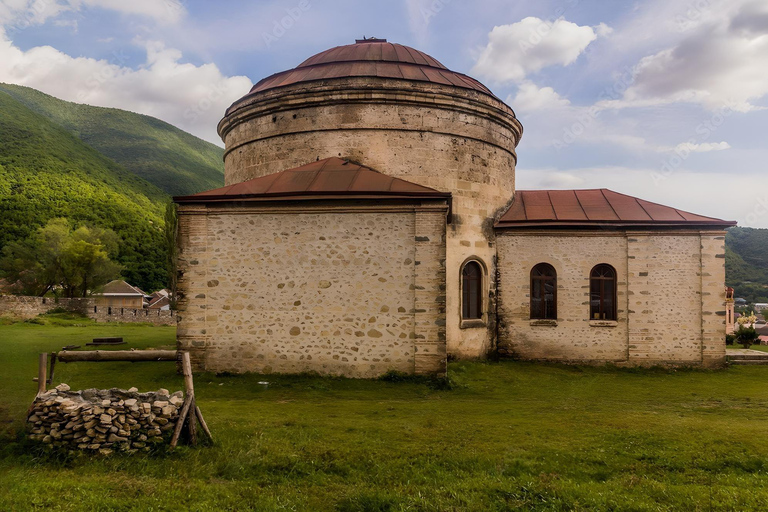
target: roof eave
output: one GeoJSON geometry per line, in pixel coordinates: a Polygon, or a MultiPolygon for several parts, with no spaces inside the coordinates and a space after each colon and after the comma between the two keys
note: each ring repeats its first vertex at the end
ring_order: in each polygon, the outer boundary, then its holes
{"type": "Polygon", "coordinates": [[[575,221],[571,222],[565,221],[507,221],[499,220],[494,225],[494,229],[503,230],[526,229],[534,228],[539,229],[597,229],[601,230],[612,229],[617,230],[640,229],[688,229],[705,230],[710,229],[721,230],[736,226],[736,221],[713,220],[704,222],[692,221],[683,222],[675,221],[629,222],[615,222],[599,221],[591,222],[575,221]]]}

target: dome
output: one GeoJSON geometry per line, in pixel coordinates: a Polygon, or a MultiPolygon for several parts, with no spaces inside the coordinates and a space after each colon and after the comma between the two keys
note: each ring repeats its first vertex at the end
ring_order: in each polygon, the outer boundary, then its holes
{"type": "Polygon", "coordinates": [[[466,75],[452,71],[427,54],[407,46],[388,42],[384,39],[362,39],[353,44],[336,47],[314,55],[293,69],[281,72],[265,78],[254,85],[248,95],[294,84],[335,78],[358,77],[372,77],[434,83],[474,90],[493,96],[492,92],[477,80],[466,75]]]}

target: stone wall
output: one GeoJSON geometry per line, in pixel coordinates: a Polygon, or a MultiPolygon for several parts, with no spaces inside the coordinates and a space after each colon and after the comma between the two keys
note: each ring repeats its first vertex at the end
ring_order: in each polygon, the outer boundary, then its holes
{"type": "Polygon", "coordinates": [[[725,359],[725,305],[724,234],[719,232],[630,232],[610,231],[545,233],[508,231],[498,234],[499,280],[499,353],[523,359],[583,362],[610,362],[635,365],[680,364],[715,366],[723,364],[725,359]],[[602,263],[611,264],[617,271],[618,320],[614,322],[589,320],[589,277],[592,267],[602,263]],[[553,265],[558,272],[557,322],[530,320],[530,270],[542,261],[553,265]]]}
{"type": "Polygon", "coordinates": [[[125,391],[120,389],[71,391],[68,385],[62,384],[36,397],[30,409],[27,419],[27,425],[30,439],[68,450],[87,450],[107,455],[116,450],[128,452],[149,451],[151,446],[168,442],[176,425],[183,400],[182,391],[171,394],[166,390],[140,394],[136,388],[125,391]]]}
{"type": "Polygon", "coordinates": [[[287,206],[232,205],[186,206],[179,207],[180,255],[178,349],[189,350],[196,368],[214,371],[297,373],[307,371],[356,377],[376,377],[390,370],[427,374],[445,373],[445,202],[426,202],[414,205],[306,204],[299,208],[287,206]]]}
{"type": "Polygon", "coordinates": [[[384,173],[453,194],[453,222],[448,226],[446,256],[446,331],[448,352],[457,357],[482,357],[490,350],[494,331],[493,317],[481,325],[462,326],[460,315],[459,278],[462,264],[469,257],[482,261],[487,273],[484,283],[489,316],[495,311],[495,255],[493,222],[512,200],[515,188],[516,147],[522,135],[522,127],[511,108],[498,99],[476,91],[432,83],[370,78],[351,77],[287,86],[250,96],[219,124],[219,131],[226,145],[225,162],[225,181],[231,184],[299,166],[315,160],[333,156],[348,158],[384,173]]]}
{"type": "Polygon", "coordinates": [[[8,315],[26,320],[59,308],[83,314],[98,322],[149,323],[156,325],[176,325],[176,312],[171,310],[157,310],[144,308],[138,309],[101,306],[96,306],[96,298],[54,298],[4,295],[0,295],[0,315],[8,315]]]}

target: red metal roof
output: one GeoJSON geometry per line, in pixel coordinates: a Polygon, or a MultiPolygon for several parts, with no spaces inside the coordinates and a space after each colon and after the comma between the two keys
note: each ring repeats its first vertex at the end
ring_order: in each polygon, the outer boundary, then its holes
{"type": "Polygon", "coordinates": [[[297,83],[336,78],[355,77],[373,77],[401,79],[437,83],[475,90],[493,96],[490,90],[474,78],[450,70],[431,56],[407,46],[386,42],[386,40],[361,40],[354,44],[336,47],[317,54],[304,61],[295,68],[278,73],[263,79],[255,84],[248,95],[297,83]]]}
{"type": "Polygon", "coordinates": [[[687,227],[710,226],[729,227],[737,223],[694,214],[605,189],[593,189],[591,190],[543,190],[517,191],[513,203],[494,226],[498,228],[563,227],[590,227],[601,226],[624,227],[687,227]]]}
{"type": "Polygon", "coordinates": [[[244,182],[189,196],[175,197],[176,203],[190,203],[236,201],[275,201],[319,199],[418,199],[441,198],[450,200],[451,194],[383,174],[370,168],[334,157],[307,164],[299,167],[260,177],[244,182]]]}

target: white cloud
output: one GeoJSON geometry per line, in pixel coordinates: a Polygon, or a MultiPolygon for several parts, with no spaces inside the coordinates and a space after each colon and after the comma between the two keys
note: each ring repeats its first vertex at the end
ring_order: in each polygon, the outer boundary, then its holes
{"type": "MultiPolygon", "coordinates": [[[[494,27],[488,36],[488,44],[482,51],[473,69],[474,73],[498,82],[520,82],[528,75],[550,66],[557,65],[566,66],[574,62],[590,43],[597,39],[598,35],[592,27],[578,25],[560,18],[553,22],[534,17],[528,17],[516,23],[494,27]]],[[[607,27],[603,25],[597,29],[604,34],[608,33],[607,27]]]]}
{"type": "Polygon", "coordinates": [[[676,146],[673,150],[679,153],[700,153],[726,150],[731,148],[730,144],[724,141],[717,143],[700,143],[700,144],[689,142],[682,143],[676,146]]]}
{"type": "Polygon", "coordinates": [[[148,17],[161,24],[178,23],[186,14],[186,10],[181,0],[70,0],[69,2],[74,10],[79,10],[82,6],[102,8],[115,11],[126,14],[143,16],[148,17]]]}
{"type": "MultiPolygon", "coordinates": [[[[188,13],[180,0],[31,0],[1,0],[0,5],[0,25],[10,29],[20,30],[32,25],[38,25],[56,17],[65,12],[76,12],[86,8],[99,8],[116,11],[125,14],[147,17],[162,25],[178,23],[188,13]]],[[[63,22],[69,25],[73,22],[63,22]]]]}
{"type": "Polygon", "coordinates": [[[595,27],[595,31],[598,37],[606,37],[614,32],[614,29],[606,24],[601,22],[598,26],[595,27]]]}
{"type": "Polygon", "coordinates": [[[57,17],[60,14],[70,9],[66,2],[62,4],[55,0],[2,0],[0,3],[0,26],[4,26],[18,30],[24,29],[30,26],[44,23],[49,19],[57,17]]]}
{"type": "Polygon", "coordinates": [[[540,110],[550,110],[568,106],[571,102],[567,99],[562,97],[551,87],[545,87],[539,88],[534,82],[526,81],[520,85],[514,98],[511,96],[507,98],[507,103],[513,106],[514,109],[523,112],[530,112],[540,110]]]}
{"type": "Polygon", "coordinates": [[[100,106],[119,108],[157,117],[207,140],[220,144],[215,127],[229,105],[248,91],[253,82],[245,76],[226,77],[215,64],[196,65],[181,62],[182,55],[179,50],[167,48],[160,42],[152,41],[143,43],[147,53],[146,63],[138,69],[127,68],[118,53],[113,62],[81,57],[72,57],[49,46],[35,47],[24,52],[6,39],[0,30],[0,81],[28,86],[66,100],[100,106]]]}
{"type": "Polygon", "coordinates": [[[673,46],[642,58],[635,67],[633,84],[628,88],[621,100],[604,102],[602,106],[610,108],[637,107],[660,105],[679,102],[700,104],[712,110],[726,106],[734,111],[745,112],[762,109],[753,102],[768,94],[768,25],[768,3],[759,1],[735,1],[718,18],[701,17],[711,21],[697,23],[694,28],[684,31],[679,42],[673,46]]]}

